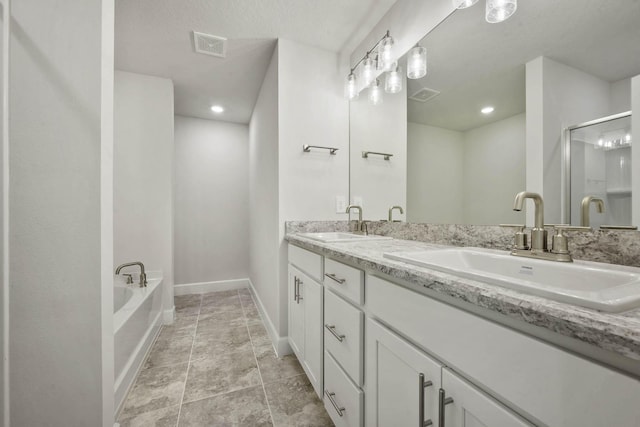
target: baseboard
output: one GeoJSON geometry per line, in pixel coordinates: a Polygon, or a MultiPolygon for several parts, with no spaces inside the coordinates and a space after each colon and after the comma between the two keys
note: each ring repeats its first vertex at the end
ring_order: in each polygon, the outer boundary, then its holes
{"type": "Polygon", "coordinates": [[[164,310],[162,316],[163,316],[162,320],[164,325],[169,325],[173,324],[175,317],[175,306],[172,306],[170,309],[164,310]]]}
{"type": "Polygon", "coordinates": [[[277,356],[280,357],[294,353],[288,341],[288,337],[280,337],[273,323],[267,313],[265,308],[256,291],[250,279],[248,279],[249,288],[257,305],[258,311],[268,333],[273,345],[277,356]]]}
{"type": "Polygon", "coordinates": [[[183,284],[174,285],[174,295],[178,296],[181,295],[186,295],[203,293],[230,290],[241,289],[249,287],[250,279],[232,279],[234,280],[229,280],[183,284]]]}

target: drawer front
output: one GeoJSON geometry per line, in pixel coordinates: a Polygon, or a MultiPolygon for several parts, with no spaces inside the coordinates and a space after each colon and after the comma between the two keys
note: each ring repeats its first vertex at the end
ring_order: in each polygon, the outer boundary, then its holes
{"type": "Polygon", "coordinates": [[[355,268],[330,259],[325,259],[324,285],[335,292],[343,296],[358,305],[364,305],[364,272],[355,268]]]}
{"type": "Polygon", "coordinates": [[[290,244],[288,247],[288,257],[289,263],[291,263],[317,281],[322,282],[322,256],[312,252],[290,244]]]}
{"type": "Polygon", "coordinates": [[[364,323],[362,312],[328,290],[325,290],[324,333],[325,350],[331,353],[346,372],[357,385],[362,386],[363,382],[363,327],[364,323]]]}
{"type": "Polygon", "coordinates": [[[363,412],[364,392],[354,385],[329,353],[325,352],[324,360],[325,362],[325,386],[323,399],[325,407],[330,416],[337,427],[344,427],[349,426],[354,427],[363,425],[363,412]]]}

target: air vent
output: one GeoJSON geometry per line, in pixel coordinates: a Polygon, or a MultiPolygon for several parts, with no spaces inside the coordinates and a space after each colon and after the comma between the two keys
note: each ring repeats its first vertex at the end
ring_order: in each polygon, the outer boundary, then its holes
{"type": "Polygon", "coordinates": [[[220,57],[226,57],[226,49],[227,39],[222,37],[210,35],[193,31],[195,52],[220,57]]]}
{"type": "Polygon", "coordinates": [[[411,99],[411,100],[424,103],[432,99],[440,94],[440,92],[432,89],[426,88],[422,88],[411,96],[408,98],[411,99]]]}

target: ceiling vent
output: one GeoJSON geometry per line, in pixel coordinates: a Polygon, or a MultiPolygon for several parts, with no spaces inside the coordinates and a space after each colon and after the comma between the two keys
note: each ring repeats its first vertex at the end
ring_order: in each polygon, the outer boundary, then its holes
{"type": "Polygon", "coordinates": [[[195,52],[220,57],[226,57],[226,50],[227,38],[210,35],[193,31],[194,43],[195,52]]]}
{"type": "Polygon", "coordinates": [[[426,88],[422,88],[411,96],[408,98],[411,99],[411,100],[424,103],[432,99],[440,94],[440,92],[432,89],[426,88]]]}

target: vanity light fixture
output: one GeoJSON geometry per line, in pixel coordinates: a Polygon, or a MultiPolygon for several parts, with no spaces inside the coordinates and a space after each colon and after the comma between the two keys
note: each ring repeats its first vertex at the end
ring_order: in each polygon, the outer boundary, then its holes
{"type": "Polygon", "coordinates": [[[427,72],[427,53],[426,48],[417,45],[409,51],[407,62],[407,77],[411,79],[417,79],[421,78],[425,76],[427,72]]]}
{"type": "Polygon", "coordinates": [[[222,106],[218,105],[214,105],[211,107],[211,111],[214,113],[219,114],[223,112],[224,112],[224,108],[222,106]]]}
{"type": "Polygon", "coordinates": [[[402,90],[402,86],[401,67],[398,66],[396,61],[392,70],[387,73],[385,83],[385,92],[392,94],[400,92],[402,90]]]}
{"type": "Polygon", "coordinates": [[[370,58],[368,53],[362,64],[363,64],[362,68],[362,72],[361,76],[365,87],[368,87],[373,81],[375,77],[374,73],[376,68],[373,59],[370,58]]]}
{"type": "Polygon", "coordinates": [[[464,9],[472,6],[478,2],[478,0],[452,0],[453,6],[457,9],[464,9]]]}
{"type": "Polygon", "coordinates": [[[487,23],[499,23],[504,21],[510,17],[516,12],[517,8],[517,0],[486,0],[486,15],[485,15],[487,23]]]}
{"type": "Polygon", "coordinates": [[[393,66],[395,62],[393,56],[393,49],[394,41],[392,37],[387,32],[386,36],[382,40],[378,49],[378,66],[380,70],[387,71],[391,71],[393,66]]]}
{"type": "Polygon", "coordinates": [[[356,79],[355,75],[352,71],[348,76],[345,85],[345,97],[350,101],[357,99],[359,94],[356,83],[356,79]]]}
{"type": "Polygon", "coordinates": [[[487,115],[492,113],[493,111],[494,113],[495,108],[491,106],[488,106],[481,109],[481,113],[487,115]]]}
{"type": "Polygon", "coordinates": [[[375,79],[375,82],[371,84],[371,86],[369,90],[369,100],[374,106],[377,105],[381,104],[383,102],[382,93],[382,92],[379,79],[375,79]]]}

